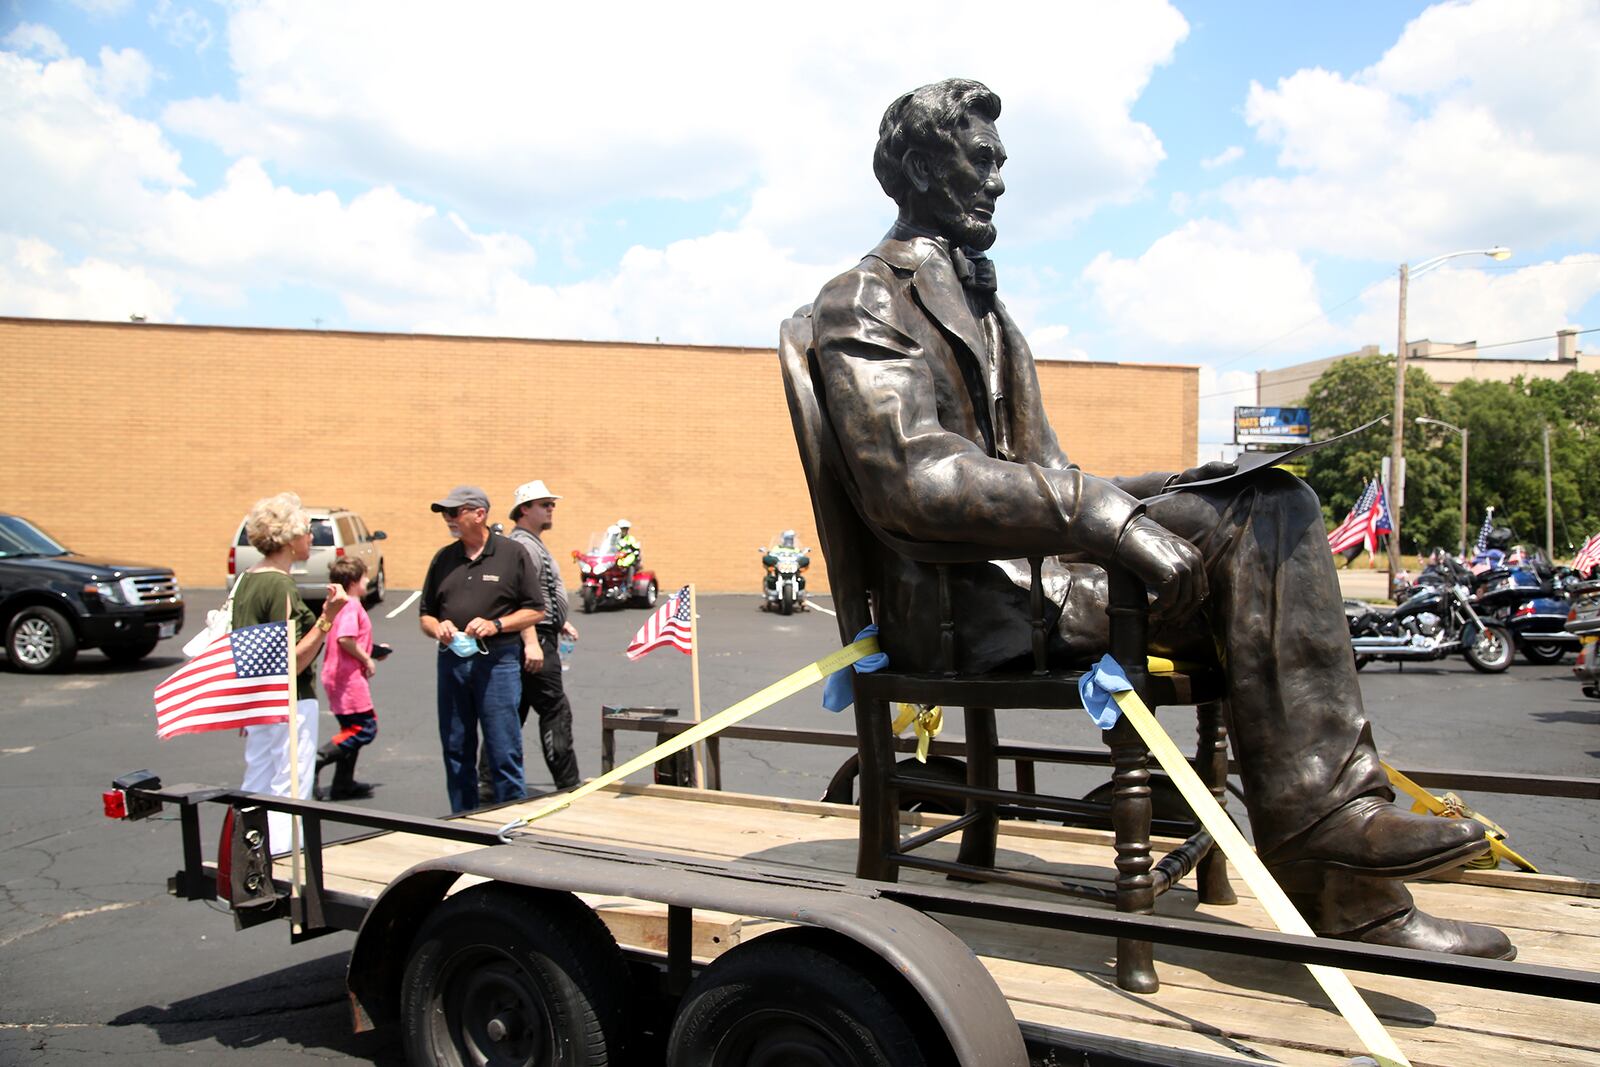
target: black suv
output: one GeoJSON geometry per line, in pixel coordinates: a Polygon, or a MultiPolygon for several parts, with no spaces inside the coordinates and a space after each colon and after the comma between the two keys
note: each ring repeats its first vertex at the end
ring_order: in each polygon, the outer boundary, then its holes
{"type": "Polygon", "coordinates": [[[66,668],[80,649],[98,647],[114,662],[133,663],[149,654],[161,639],[177,636],[183,625],[184,607],[178,584],[171,569],[92,560],[74,553],[24,518],[0,513],[0,621],[10,662],[19,670],[35,673],[66,668]]]}

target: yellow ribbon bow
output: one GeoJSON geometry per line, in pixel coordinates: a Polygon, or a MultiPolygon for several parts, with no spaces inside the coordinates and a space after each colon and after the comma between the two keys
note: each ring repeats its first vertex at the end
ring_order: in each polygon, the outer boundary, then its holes
{"type": "Polygon", "coordinates": [[[917,738],[916,760],[925,764],[930,743],[941,732],[943,723],[942,707],[908,703],[898,703],[898,714],[892,725],[892,732],[898,736],[908,726],[914,726],[917,738]]]}

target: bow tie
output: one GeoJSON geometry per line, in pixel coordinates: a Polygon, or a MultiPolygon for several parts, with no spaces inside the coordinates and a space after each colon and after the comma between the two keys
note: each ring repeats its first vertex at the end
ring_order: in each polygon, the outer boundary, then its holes
{"type": "Polygon", "coordinates": [[[965,288],[982,293],[993,294],[997,288],[996,274],[994,262],[981,252],[966,252],[955,248],[952,252],[952,260],[957,276],[965,288]]]}

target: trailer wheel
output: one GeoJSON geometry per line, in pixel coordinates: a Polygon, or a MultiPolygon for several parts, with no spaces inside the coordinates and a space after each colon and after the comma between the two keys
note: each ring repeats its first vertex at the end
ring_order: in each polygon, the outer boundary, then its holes
{"type": "Polygon", "coordinates": [[[1567,651],[1566,647],[1560,643],[1550,642],[1543,643],[1535,642],[1523,643],[1520,649],[1524,657],[1531,663],[1539,665],[1551,665],[1560,663],[1567,651]]]}
{"type": "Polygon", "coordinates": [[[667,1067],[741,1067],[758,1064],[813,1064],[831,1067],[931,1067],[952,1062],[950,1051],[933,1016],[897,975],[873,955],[840,937],[806,929],[792,929],[761,937],[731,950],[709,966],[692,985],[682,1001],[668,1041],[667,1067]]]}
{"type": "Polygon", "coordinates": [[[621,1062],[626,1031],[626,966],[613,938],[592,911],[565,893],[518,890],[491,884],[467,889],[447,899],[430,915],[417,936],[402,981],[402,1015],[409,1062],[455,1067],[495,1064],[553,1065],[557,1067],[601,1067],[621,1062]]]}

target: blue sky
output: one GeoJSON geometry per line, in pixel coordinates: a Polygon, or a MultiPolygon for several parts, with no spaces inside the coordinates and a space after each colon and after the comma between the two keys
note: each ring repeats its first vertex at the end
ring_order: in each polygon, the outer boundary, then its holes
{"type": "MultiPolygon", "coordinates": [[[[1412,284],[1409,336],[1496,344],[1600,325],[1600,149],[1591,135],[1600,103],[1600,6],[1581,0],[1309,4],[1153,2],[987,5],[976,28],[971,5],[929,4],[919,27],[861,5],[819,3],[802,25],[739,4],[611,5],[601,13],[522,4],[440,5],[369,0],[336,4],[0,0],[0,314],[224,324],[772,345],[777,321],[870,247],[893,216],[868,166],[877,117],[896,93],[949,74],[980,78],[1003,96],[1008,188],[997,215],[1002,294],[1043,357],[1200,364],[1203,441],[1223,440],[1231,404],[1252,402],[1253,371],[1395,340],[1396,265],[1463,249],[1510,245],[1510,262],[1462,256],[1412,284]]],[[[1554,342],[1538,339],[1499,353],[1547,357],[1554,342]]]]}

